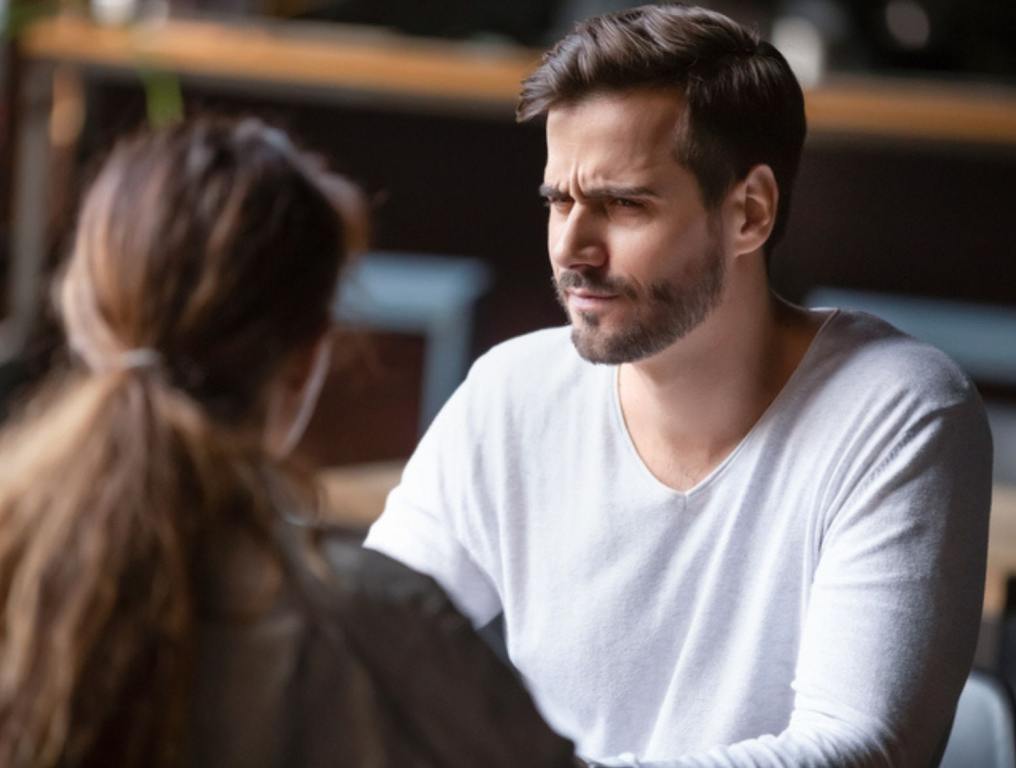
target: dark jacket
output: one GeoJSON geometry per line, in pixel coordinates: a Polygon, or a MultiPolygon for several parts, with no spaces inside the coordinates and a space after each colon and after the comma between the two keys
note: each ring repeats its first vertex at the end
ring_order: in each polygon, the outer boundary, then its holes
{"type": "Polygon", "coordinates": [[[289,522],[280,525],[276,542],[265,546],[246,534],[228,534],[207,551],[199,578],[200,637],[190,752],[193,766],[224,768],[317,768],[321,766],[467,768],[565,768],[572,765],[573,745],[550,730],[513,674],[478,637],[435,582],[378,553],[362,549],[356,539],[336,530],[289,522]],[[272,551],[282,552],[282,567],[272,551]]]}

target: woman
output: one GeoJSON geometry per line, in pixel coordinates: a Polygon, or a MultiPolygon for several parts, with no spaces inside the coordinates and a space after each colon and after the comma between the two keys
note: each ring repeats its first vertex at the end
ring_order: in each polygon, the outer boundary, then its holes
{"type": "Polygon", "coordinates": [[[327,363],[330,300],[355,222],[350,187],[298,152],[282,134],[252,119],[238,122],[201,120],[119,144],[87,193],[59,300],[68,340],[83,369],[40,395],[0,444],[0,766],[570,766],[572,746],[545,727],[528,698],[432,582],[307,521],[314,498],[281,460],[305,424],[327,363]]]}

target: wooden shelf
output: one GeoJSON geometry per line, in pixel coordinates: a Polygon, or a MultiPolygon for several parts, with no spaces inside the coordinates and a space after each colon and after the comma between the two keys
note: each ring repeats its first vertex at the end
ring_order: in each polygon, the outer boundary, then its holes
{"type": "Polygon", "coordinates": [[[125,69],[155,68],[187,75],[232,79],[298,87],[315,87],[373,94],[512,107],[522,79],[534,68],[540,53],[508,46],[466,44],[423,40],[377,31],[321,23],[275,22],[226,24],[217,22],[173,19],[127,27],[103,27],[76,16],[60,16],[38,22],[25,30],[19,41],[21,50],[28,58],[51,60],[86,66],[125,69]]]}
{"type": "MultiPolygon", "coordinates": [[[[272,21],[232,23],[171,19],[125,27],[102,27],[78,16],[67,15],[41,20],[23,32],[19,48],[29,59],[60,61],[82,66],[132,70],[155,68],[187,75],[300,88],[321,88],[380,97],[491,107],[510,116],[522,80],[538,64],[539,51],[506,45],[485,45],[410,38],[385,31],[332,24],[272,21]]],[[[837,78],[806,93],[810,134],[928,140],[982,144],[1016,144],[1016,89],[1001,86],[871,78],[837,78]]]]}
{"type": "Polygon", "coordinates": [[[1016,89],[1000,86],[893,79],[859,78],[841,78],[806,93],[806,106],[810,133],[943,141],[963,143],[1016,145],[1016,89]]]}

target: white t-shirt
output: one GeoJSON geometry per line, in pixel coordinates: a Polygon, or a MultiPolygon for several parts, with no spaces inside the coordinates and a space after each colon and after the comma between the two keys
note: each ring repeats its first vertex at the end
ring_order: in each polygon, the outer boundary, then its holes
{"type": "Polygon", "coordinates": [[[427,432],[366,543],[436,578],[478,626],[504,611],[508,651],[550,723],[577,743],[579,754],[618,765],[761,766],[928,765],[941,744],[972,659],[981,607],[990,498],[991,440],[980,401],[970,382],[942,353],[901,334],[874,317],[840,311],[829,315],[795,374],[740,445],[696,487],[682,494],[658,482],[642,462],[622,421],[614,367],[591,365],[576,355],[566,327],[538,332],[502,344],[481,358],[427,432]]]}

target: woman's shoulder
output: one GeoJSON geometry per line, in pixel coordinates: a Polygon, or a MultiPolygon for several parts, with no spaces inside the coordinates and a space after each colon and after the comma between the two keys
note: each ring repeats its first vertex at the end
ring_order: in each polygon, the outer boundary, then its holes
{"type": "Polygon", "coordinates": [[[362,537],[359,533],[333,526],[319,526],[316,535],[323,556],[336,580],[336,586],[343,591],[375,598],[387,602],[430,602],[450,605],[445,593],[433,579],[412,569],[400,562],[381,553],[362,546],[362,537]]]}
{"type": "Polygon", "coordinates": [[[520,681],[484,642],[435,581],[382,554],[361,548],[359,537],[341,529],[318,526],[309,534],[314,542],[308,561],[326,569],[316,575],[325,588],[318,592],[319,615],[336,627],[350,650],[367,669],[379,693],[401,713],[405,723],[441,766],[572,766],[573,746],[546,725],[520,681]]]}

